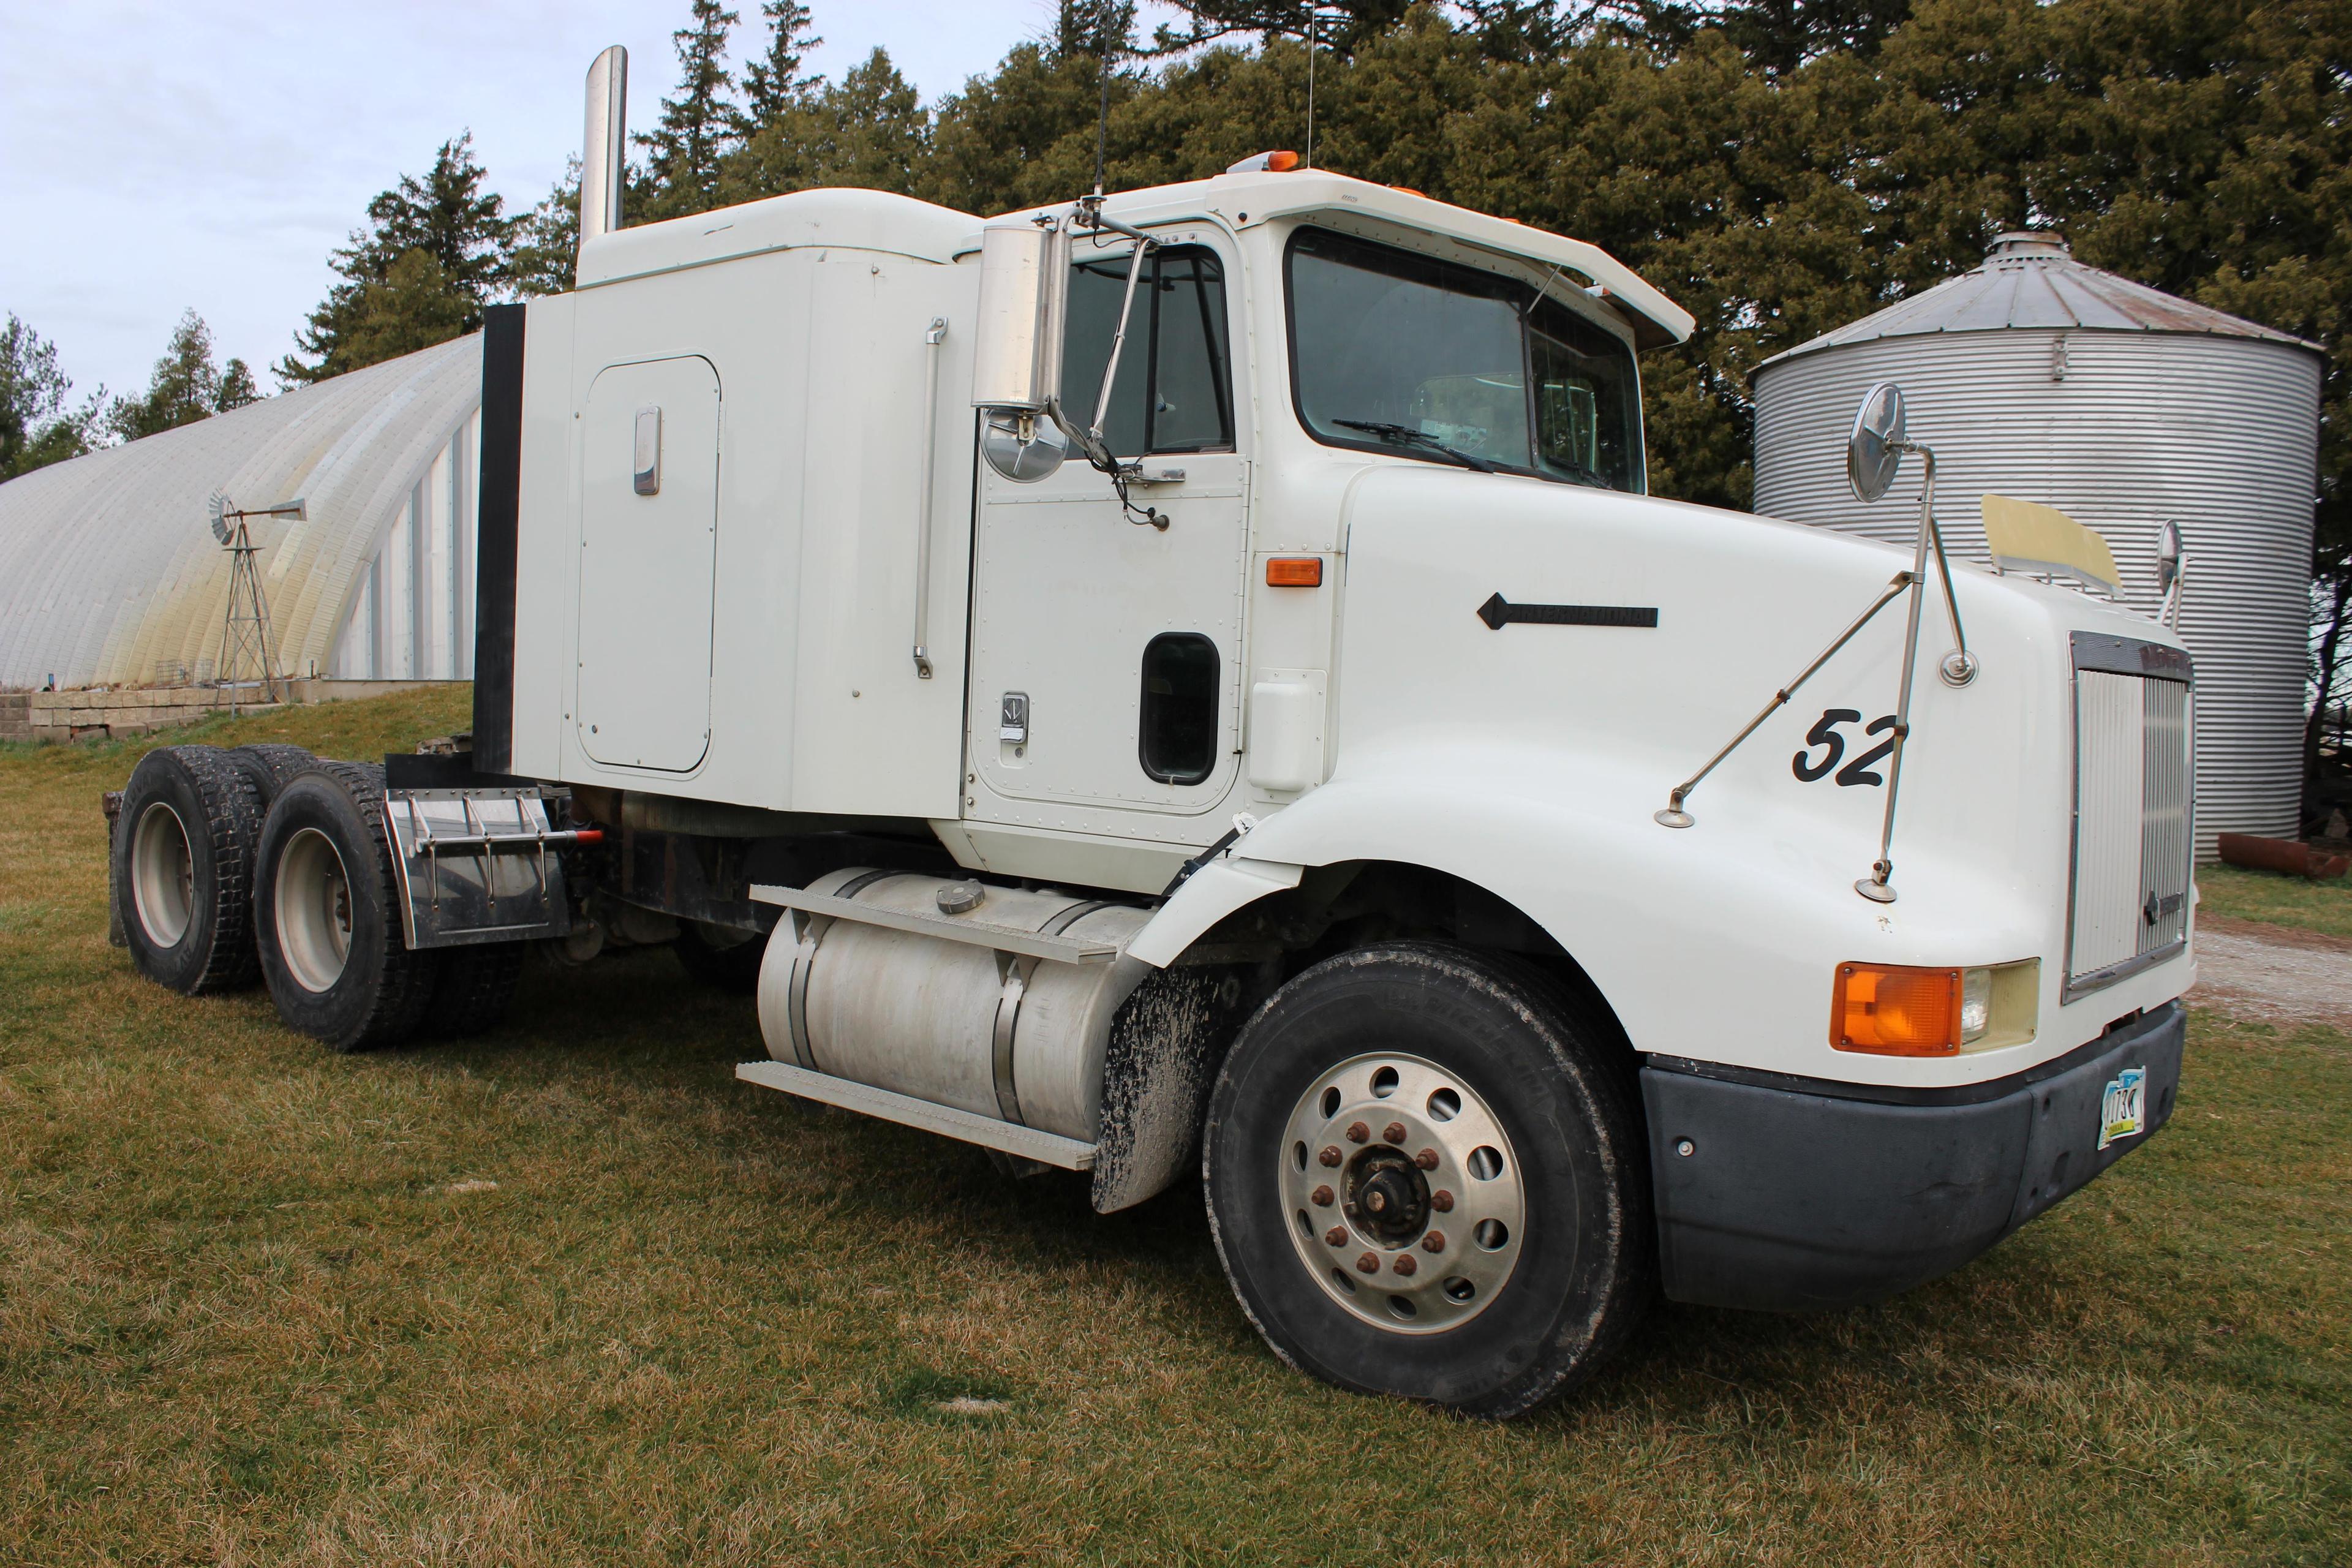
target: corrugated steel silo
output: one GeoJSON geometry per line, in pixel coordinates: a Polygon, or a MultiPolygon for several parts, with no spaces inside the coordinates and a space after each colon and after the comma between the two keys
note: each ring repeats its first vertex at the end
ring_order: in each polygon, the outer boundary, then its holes
{"type": "Polygon", "coordinates": [[[2190,562],[2180,630],[2197,658],[2198,852],[2207,856],[2221,830],[2292,836],[2296,826],[2308,630],[2308,594],[2323,354],[2315,345],[2077,263],[2054,235],[2002,235],[1979,268],[1768,361],[1756,374],[1755,507],[1759,513],[1907,543],[1916,532],[1916,467],[1888,500],[1865,507],[1847,489],[1843,448],[1860,397],[1877,380],[1896,380],[1908,398],[1910,436],[1937,454],[1937,516],[1958,557],[1986,558],[1979,500],[1988,491],[2053,505],[2104,534],[2115,552],[2131,606],[2152,615],[2158,602],[2155,550],[2162,523],[2177,521],[2190,562]]]}

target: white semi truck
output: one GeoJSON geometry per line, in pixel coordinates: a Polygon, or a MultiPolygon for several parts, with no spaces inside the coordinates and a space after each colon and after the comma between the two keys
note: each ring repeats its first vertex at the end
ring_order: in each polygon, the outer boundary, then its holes
{"type": "MultiPolygon", "coordinates": [[[[815,189],[664,223],[618,226],[619,60],[593,70],[577,290],[492,311],[485,336],[478,671],[471,745],[364,766],[280,748],[154,752],[119,801],[114,878],[122,935],[142,972],[189,992],[263,977],[288,1023],[347,1050],[481,1026],[504,1009],[522,954],[672,942],[695,973],[754,991],[768,1055],[740,1079],[980,1144],[1010,1170],[1084,1172],[1100,1211],[1139,1204],[1198,1169],[1221,1258],[1245,1311],[1286,1362],[1342,1385],[1505,1416],[1571,1387],[1622,1342],[1653,1299],[1792,1310],[1883,1298],[1960,1266],[2136,1148],[2172,1110],[2192,976],[2188,654],[2163,626],[2054,583],[1945,561],[1927,512],[1914,550],[1648,497],[1636,354],[1685,338],[1692,318],[1596,247],[1269,154],[1217,177],[983,219],[877,192],[815,189]]],[[[1856,419],[1852,476],[1874,498],[1909,453],[1898,394],[1881,389],[1856,419]]]]}

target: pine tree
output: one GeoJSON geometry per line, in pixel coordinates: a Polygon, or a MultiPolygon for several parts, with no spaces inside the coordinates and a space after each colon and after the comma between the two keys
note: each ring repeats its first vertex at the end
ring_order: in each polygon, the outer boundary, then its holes
{"type": "Polygon", "coordinates": [[[765,126],[725,163],[719,195],[730,204],[813,187],[848,187],[912,194],[918,173],[929,158],[930,119],[916,89],[898,73],[886,51],[877,47],[865,62],[848,71],[839,84],[819,80],[812,92],[765,126]]]}
{"type": "Polygon", "coordinates": [[[0,332],[0,482],[89,450],[103,396],[102,388],[80,409],[67,411],[64,396],[73,384],[58,367],[57,347],[11,312],[0,332]]]}
{"type": "Polygon", "coordinates": [[[163,356],[156,363],[147,393],[138,398],[117,398],[108,409],[104,422],[107,432],[121,441],[133,440],[206,418],[255,400],[257,395],[251,373],[242,361],[232,357],[224,367],[215,365],[213,338],[204,320],[192,308],[184,314],[172,334],[163,356]]]}
{"type": "Polygon", "coordinates": [[[823,39],[810,32],[814,14],[799,0],[762,0],[761,12],[769,23],[769,39],[766,50],[745,66],[742,82],[744,99],[739,134],[746,142],[810,99],[815,83],[802,73],[806,54],[822,44],[823,39]]]}
{"type": "Polygon", "coordinates": [[[560,294],[571,290],[576,280],[577,257],[580,241],[581,159],[569,157],[564,174],[542,200],[520,220],[509,260],[507,280],[514,292],[526,298],[560,294]]]}
{"type": "Polygon", "coordinates": [[[349,247],[333,252],[331,264],[341,279],[296,334],[297,353],[281,360],[275,373],[287,386],[314,382],[479,329],[483,309],[506,289],[520,220],[504,216],[502,198],[482,188],[488,174],[473,156],[469,131],[441,145],[431,170],[421,179],[407,175],[369,203],[366,227],[352,232],[349,247]],[[432,273],[412,265],[390,291],[394,268],[413,252],[432,263],[432,273]],[[382,312],[405,306],[418,311],[406,324],[391,321],[382,312]]]}
{"type": "Polygon", "coordinates": [[[692,25],[673,34],[680,68],[678,97],[661,100],[661,118],[654,130],[633,138],[649,153],[646,187],[640,205],[648,217],[657,219],[706,211],[716,205],[720,161],[733,144],[741,114],[730,97],[734,79],[722,62],[738,13],[724,8],[718,0],[691,0],[692,25]]]}

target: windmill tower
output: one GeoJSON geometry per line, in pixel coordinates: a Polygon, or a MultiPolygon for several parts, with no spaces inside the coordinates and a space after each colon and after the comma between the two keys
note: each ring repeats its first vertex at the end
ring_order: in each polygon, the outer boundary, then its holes
{"type": "Polygon", "coordinates": [[[260,702],[276,703],[285,700],[284,681],[278,672],[266,596],[257,570],[258,546],[249,538],[248,519],[267,516],[304,517],[304,502],[299,499],[264,509],[238,509],[225,496],[215,492],[210,505],[212,531],[233,559],[215,688],[215,708],[226,692],[234,715],[241,706],[237,694],[247,683],[258,687],[260,702]]]}

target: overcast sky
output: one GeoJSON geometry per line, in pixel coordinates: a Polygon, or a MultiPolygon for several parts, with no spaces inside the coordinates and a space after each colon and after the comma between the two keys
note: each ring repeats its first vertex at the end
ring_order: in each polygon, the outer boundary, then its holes
{"type": "MultiPolygon", "coordinates": [[[[142,390],[173,321],[192,306],[212,325],[222,354],[246,358],[262,381],[331,280],[325,258],[361,220],[366,202],[404,173],[423,173],[441,141],[469,127],[492,184],[517,211],[542,198],[581,139],[583,72],[598,48],[617,41],[630,50],[630,124],[645,129],[676,80],[670,34],[688,14],[687,0],[380,0],[374,4],[299,4],[289,0],[0,0],[0,313],[14,311],[58,345],[78,400],[101,383],[113,394],[142,390]]],[[[1014,45],[1051,28],[1055,0],[812,0],[824,46],[812,66],[835,79],[879,44],[929,101],[990,68],[1014,45]]],[[[743,17],[733,63],[758,42],[758,0],[735,0],[743,17]]]]}

